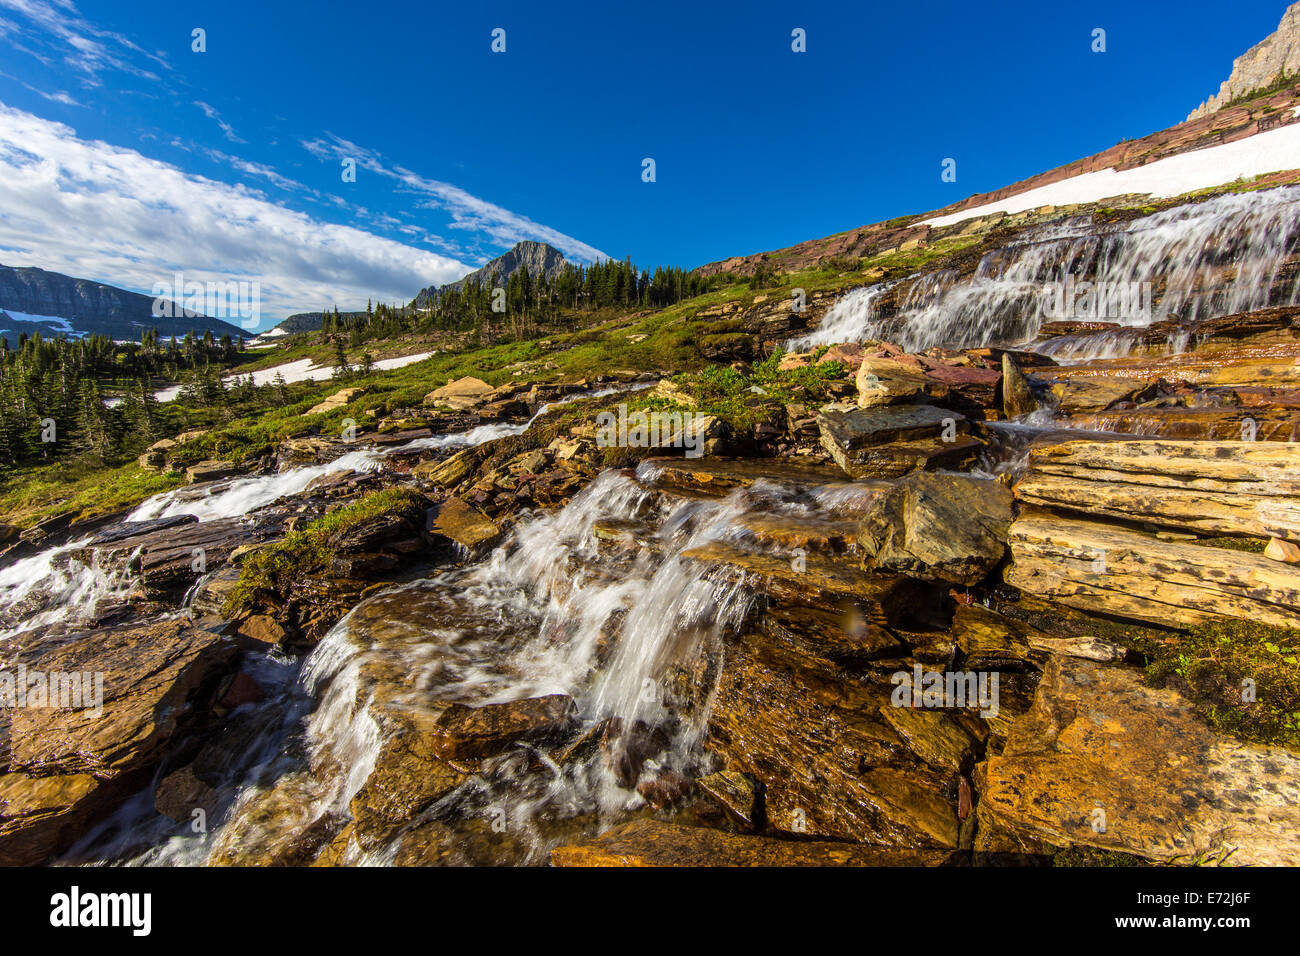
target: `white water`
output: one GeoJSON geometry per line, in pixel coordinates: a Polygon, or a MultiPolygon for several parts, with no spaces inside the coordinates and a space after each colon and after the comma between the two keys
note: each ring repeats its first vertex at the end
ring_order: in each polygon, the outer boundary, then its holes
{"type": "MultiPolygon", "coordinates": [[[[202,521],[247,515],[281,498],[303,492],[315,479],[342,472],[367,472],[380,468],[387,457],[400,452],[458,449],[525,432],[538,419],[557,407],[583,398],[602,397],[623,390],[640,390],[648,385],[613,387],[592,392],[579,392],[541,407],[528,422],[487,424],[463,432],[418,439],[396,446],[360,448],[329,462],[286,469],[278,473],[237,478],[198,490],[182,488],[149,497],[124,518],[127,523],[190,514],[202,521]]],[[[135,584],[132,574],[112,575],[97,567],[69,560],[69,553],[91,541],[87,539],[53,548],[0,567],[0,641],[35,628],[92,621],[102,604],[128,596],[135,584]]]]}
{"type": "Polygon", "coordinates": [[[157,494],[144,501],[123,520],[135,522],[186,514],[193,514],[201,521],[245,515],[282,497],[301,493],[315,480],[326,475],[352,471],[365,472],[376,470],[390,455],[420,451],[461,449],[526,432],[536,420],[559,406],[584,398],[602,397],[623,389],[612,388],[590,393],[578,393],[542,406],[525,424],[496,423],[481,425],[463,432],[421,438],[396,446],[368,447],[359,449],[328,462],[287,469],[276,474],[245,477],[223,482],[197,496],[183,488],[157,494]]]}
{"type": "MultiPolygon", "coordinates": [[[[823,500],[852,508],[851,489],[840,485],[803,494],[761,482],[721,499],[694,500],[655,486],[655,467],[647,464],[632,474],[606,470],[564,508],[529,519],[483,563],[391,590],[364,602],[334,628],[306,661],[295,684],[300,694],[320,700],[305,727],[308,774],[298,767],[274,783],[263,773],[243,787],[219,832],[182,850],[175,838],[168,853],[148,853],[140,862],[196,862],[213,846],[271,847],[326,814],[342,813],[370,775],[383,742],[371,707],[379,695],[403,708],[455,701],[479,706],[559,693],[573,697],[586,730],[611,717],[672,729],[667,749],[645,762],[642,780],[669,769],[685,771],[702,759],[699,745],[707,723],[709,686],[689,708],[670,691],[670,677],[693,666],[707,647],[717,653],[722,635],[742,625],[755,597],[745,581],[682,555],[689,549],[719,540],[750,548],[754,543],[737,519],[754,514],[810,518],[824,513],[823,500]],[[610,519],[639,521],[638,536],[650,546],[616,554],[600,547],[594,525],[610,519]],[[283,788],[302,799],[291,814],[271,819],[241,812],[272,786],[283,788]],[[368,684],[366,674],[401,673],[400,682],[368,684]]],[[[540,862],[557,839],[545,821],[581,817],[607,825],[644,804],[635,790],[621,785],[600,752],[560,766],[544,752],[522,746],[489,761],[484,770],[432,809],[457,807],[456,815],[502,812],[512,833],[527,834],[529,861],[540,862]]],[[[363,854],[354,843],[345,861],[360,864],[389,862],[397,848],[394,842],[363,854]]]]}
{"type": "Polygon", "coordinates": [[[90,539],[84,538],[60,547],[50,549],[0,568],[0,642],[21,633],[62,623],[76,623],[92,620],[104,602],[124,597],[130,590],[131,578],[113,575],[101,569],[96,562],[89,566],[68,559],[70,552],[86,545],[90,539]]]}
{"type": "MultiPolygon", "coordinates": [[[[1151,283],[1154,301],[1153,314],[1108,317],[1104,320],[1135,327],[1172,317],[1185,325],[1201,319],[1300,301],[1300,279],[1275,294],[1271,290],[1285,259],[1300,247],[1300,186],[1222,196],[1197,204],[1189,204],[1111,227],[1097,227],[1085,218],[1047,225],[1022,240],[986,255],[972,276],[959,280],[951,271],[914,278],[895,315],[881,314],[879,298],[890,286],[880,284],[847,293],[834,304],[817,330],[789,342],[791,348],[804,348],[843,341],[888,340],[913,353],[932,347],[964,348],[991,345],[1023,345],[1033,341],[1046,318],[1047,292],[1070,277],[1118,286],[1151,283]],[[1236,274],[1205,292],[1200,284],[1230,265],[1236,274]]],[[[1126,347],[1124,338],[1112,335],[1092,348],[1074,343],[1048,343],[1043,349],[1073,358],[1099,357],[1126,347]]]]}

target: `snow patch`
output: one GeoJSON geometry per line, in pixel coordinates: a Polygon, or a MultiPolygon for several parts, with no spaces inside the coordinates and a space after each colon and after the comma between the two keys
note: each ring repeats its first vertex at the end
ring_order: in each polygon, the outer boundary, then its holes
{"type": "Polygon", "coordinates": [[[1012,214],[1048,205],[1058,206],[1094,202],[1110,197],[1129,194],[1148,194],[1155,198],[1172,198],[1183,194],[1269,173],[1300,167],[1300,123],[1257,134],[1238,141],[1165,158],[1139,167],[1121,171],[1112,168],[1083,174],[991,203],[924,221],[924,225],[940,227],[999,212],[1012,214]]]}

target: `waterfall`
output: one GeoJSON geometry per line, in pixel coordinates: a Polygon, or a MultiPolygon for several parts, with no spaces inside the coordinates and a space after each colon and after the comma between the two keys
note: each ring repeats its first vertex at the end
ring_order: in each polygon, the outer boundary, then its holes
{"type": "Polygon", "coordinates": [[[84,538],[65,545],[48,549],[0,568],[0,642],[36,628],[47,629],[56,625],[85,623],[94,620],[104,602],[126,598],[134,582],[131,575],[111,573],[100,567],[97,559],[87,565],[72,559],[71,553],[88,544],[91,538],[84,538]]]}
{"type": "MultiPolygon", "coordinates": [[[[851,291],[836,301],[817,329],[788,343],[794,349],[843,341],[888,340],[913,353],[937,346],[952,348],[1027,344],[1034,340],[1045,321],[1068,317],[1140,328],[1169,318],[1185,326],[1205,318],[1300,302],[1300,275],[1289,281],[1280,273],[1288,257],[1300,250],[1300,186],[1218,196],[1200,203],[1189,203],[1116,225],[1097,225],[1083,216],[1030,229],[1017,241],[985,254],[972,275],[960,279],[950,270],[911,278],[905,295],[883,296],[898,283],[883,283],[851,291]],[[1062,302],[1064,289],[1083,291],[1087,282],[1098,292],[1147,295],[1155,308],[1114,308],[1116,296],[1099,312],[1082,309],[1087,297],[1062,302]]],[[[1061,357],[1088,358],[1125,352],[1133,341],[1114,334],[1095,345],[1060,340],[1043,347],[1061,357]]]]}
{"type": "MultiPolygon", "coordinates": [[[[702,676],[692,699],[682,699],[673,675],[699,672],[696,666],[722,650],[722,636],[741,628],[756,600],[747,580],[685,553],[715,541],[748,550],[782,548],[755,540],[745,519],[783,517],[795,524],[858,510],[863,489],[847,483],[805,490],[760,480],[722,497],[699,497],[660,483],[657,465],[645,462],[635,471],[605,470],[563,508],[528,518],[483,562],[389,589],[364,601],[335,626],[297,670],[287,710],[300,728],[302,757],[296,766],[261,758],[241,782],[232,780],[228,808],[215,833],[202,838],[169,836],[165,846],[134,856],[139,863],[195,862],[215,846],[273,847],[327,815],[343,814],[372,771],[385,741],[375,706],[418,710],[454,702],[482,707],[551,694],[569,694],[576,703],[583,733],[599,733],[612,718],[622,728],[645,727],[662,734],[662,748],[644,761],[645,775],[700,767],[713,678],[702,676]],[[258,802],[274,789],[292,795],[291,807],[275,818],[259,811],[258,802]],[[611,546],[608,528],[625,529],[628,541],[611,546]]],[[[468,819],[501,813],[528,848],[519,862],[542,862],[561,836],[555,820],[600,830],[643,806],[639,795],[599,748],[562,765],[544,748],[520,746],[487,760],[482,768],[432,809],[456,807],[453,818],[468,819]]],[[[347,863],[383,863],[397,851],[394,840],[364,853],[352,845],[347,863]]]]}
{"type": "Polygon", "coordinates": [[[137,506],[124,520],[129,523],[192,513],[201,521],[245,515],[282,497],[301,493],[316,479],[329,474],[350,471],[366,472],[378,469],[386,458],[398,454],[427,451],[451,451],[476,446],[496,439],[523,434],[539,419],[558,407],[585,398],[598,398],[624,390],[639,390],[650,385],[614,387],[592,392],[581,392],[541,406],[527,422],[484,424],[465,431],[416,439],[397,446],[357,449],[328,462],[286,469],[275,474],[244,477],[220,483],[204,491],[200,498],[183,488],[154,495],[137,506]]]}

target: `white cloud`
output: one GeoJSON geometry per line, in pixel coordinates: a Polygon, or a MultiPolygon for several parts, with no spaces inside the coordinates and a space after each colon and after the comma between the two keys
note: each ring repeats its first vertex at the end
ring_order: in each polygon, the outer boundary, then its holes
{"type": "Polygon", "coordinates": [[[271,202],[256,191],[185,173],[177,167],[104,142],[80,140],[72,128],[0,104],[0,263],[17,266],[32,265],[146,292],[181,269],[190,281],[218,281],[241,278],[260,280],[264,319],[335,304],[348,309],[370,299],[405,303],[423,286],[453,281],[471,270],[464,263],[351,227],[323,222],[271,202]]]}
{"type": "MultiPolygon", "coordinates": [[[[5,20],[5,33],[20,33],[26,39],[37,43],[83,74],[82,81],[89,86],[101,85],[99,73],[111,69],[149,80],[157,80],[159,76],[135,62],[144,57],[165,69],[171,69],[164,58],[145,51],[128,38],[118,33],[100,29],[82,18],[74,3],[69,0],[0,0],[0,7],[21,15],[35,28],[21,28],[14,21],[5,20]]],[[[38,51],[18,46],[47,65],[50,58],[38,51]]]]}
{"type": "Polygon", "coordinates": [[[572,237],[472,195],[454,185],[424,178],[400,166],[388,167],[380,154],[333,135],[328,140],[306,140],[301,144],[316,158],[336,160],[355,159],[360,168],[397,181],[413,191],[431,197],[419,205],[446,210],[453,218],[452,228],[481,231],[497,243],[508,246],[524,239],[549,243],[559,249],[570,259],[589,262],[608,258],[605,253],[572,237]]]}
{"type": "Polygon", "coordinates": [[[201,109],[207,118],[216,122],[226,138],[232,142],[246,145],[247,141],[239,137],[235,133],[232,125],[222,119],[218,111],[208,103],[201,101],[195,101],[195,105],[201,109]]]}

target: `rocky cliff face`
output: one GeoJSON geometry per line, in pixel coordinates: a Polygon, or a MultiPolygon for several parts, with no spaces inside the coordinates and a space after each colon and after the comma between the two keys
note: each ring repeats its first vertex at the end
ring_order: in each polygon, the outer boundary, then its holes
{"type": "Polygon", "coordinates": [[[156,327],[163,336],[182,336],[188,332],[199,334],[210,328],[215,335],[229,334],[235,338],[249,335],[236,325],[203,316],[154,317],[153,311],[154,298],[85,279],[79,279],[37,268],[19,268],[0,266],[0,311],[8,316],[0,319],[0,328],[14,337],[21,332],[102,334],[114,339],[138,340],[142,331],[156,327]],[[67,324],[23,321],[24,315],[64,318],[67,324]]]}
{"type": "Polygon", "coordinates": [[[545,274],[546,278],[552,278],[561,271],[566,261],[562,252],[546,243],[524,241],[516,244],[512,249],[456,282],[440,287],[428,287],[418,294],[413,304],[417,307],[426,307],[436,294],[443,289],[458,289],[475,280],[485,283],[495,274],[502,283],[516,272],[526,267],[531,275],[545,274]]]}
{"type": "Polygon", "coordinates": [[[1214,112],[1235,98],[1267,86],[1281,75],[1286,76],[1300,72],[1300,1],[1287,8],[1276,31],[1236,59],[1230,76],[1221,86],[1218,94],[1211,97],[1189,115],[1188,120],[1193,120],[1214,112]]]}

